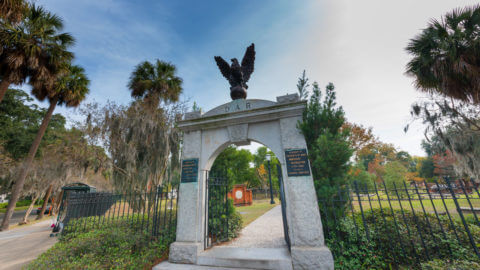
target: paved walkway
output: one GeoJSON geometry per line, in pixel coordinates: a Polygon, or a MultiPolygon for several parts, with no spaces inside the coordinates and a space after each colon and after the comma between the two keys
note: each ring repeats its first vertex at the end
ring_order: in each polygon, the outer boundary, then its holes
{"type": "MultiPolygon", "coordinates": [[[[25,214],[27,210],[22,210],[20,211],[14,211],[14,212],[10,220],[10,225],[14,225],[22,221],[25,214]]],[[[30,216],[29,220],[32,220],[36,218],[36,209],[33,209],[30,216]]],[[[0,220],[3,220],[5,213],[0,213],[0,220]]]]}
{"type": "Polygon", "coordinates": [[[242,229],[240,236],[229,243],[222,246],[243,247],[268,248],[286,247],[286,243],[284,239],[283,223],[282,219],[281,206],[278,205],[267,212],[242,229]]]}
{"type": "Polygon", "coordinates": [[[228,243],[216,246],[200,253],[197,260],[198,265],[182,264],[173,264],[165,261],[152,268],[156,270],[205,270],[209,269],[222,270],[260,269],[291,270],[292,266],[291,258],[284,238],[281,206],[276,206],[264,214],[242,229],[240,236],[228,243]]]}
{"type": "Polygon", "coordinates": [[[9,270],[20,269],[52,246],[58,239],[54,237],[50,237],[52,220],[49,219],[32,225],[18,227],[4,232],[0,232],[0,269],[4,270],[8,269],[9,270]]]}

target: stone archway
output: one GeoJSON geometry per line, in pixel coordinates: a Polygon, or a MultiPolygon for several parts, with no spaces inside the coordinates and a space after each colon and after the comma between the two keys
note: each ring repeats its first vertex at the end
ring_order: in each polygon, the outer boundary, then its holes
{"type": "Polygon", "coordinates": [[[296,128],[305,107],[305,101],[300,101],[297,94],[277,97],[277,102],[262,100],[248,100],[238,99],[217,107],[202,115],[200,112],[187,113],[178,126],[184,133],[182,159],[182,181],[179,192],[178,213],[176,240],[170,247],[169,262],[196,264],[198,255],[204,248],[205,216],[206,172],[210,169],[219,153],[230,144],[246,145],[253,141],[259,142],[272,150],[281,163],[286,203],[286,213],[289,239],[291,244],[291,256],[294,269],[333,269],[333,258],[324,241],[321,221],[315,191],[306,153],[306,144],[303,136],[296,128]],[[296,161],[292,153],[300,153],[304,159],[296,161]]]}

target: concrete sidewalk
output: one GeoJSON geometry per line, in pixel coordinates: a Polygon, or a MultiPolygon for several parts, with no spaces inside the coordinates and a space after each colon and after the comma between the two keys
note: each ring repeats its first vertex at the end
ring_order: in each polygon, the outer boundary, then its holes
{"type": "Polygon", "coordinates": [[[166,261],[159,264],[152,269],[157,270],[200,270],[213,269],[217,270],[244,269],[261,269],[292,270],[292,260],[284,238],[283,225],[281,206],[276,206],[241,230],[239,237],[228,243],[223,244],[204,251],[199,254],[197,260],[197,265],[183,264],[174,264],[166,261]]]}
{"type": "Polygon", "coordinates": [[[221,246],[244,247],[267,248],[282,248],[287,246],[284,237],[282,214],[280,205],[273,208],[258,218],[241,230],[239,237],[227,244],[221,246]]]}
{"type": "Polygon", "coordinates": [[[51,247],[57,241],[57,237],[50,237],[52,220],[49,219],[35,224],[21,226],[4,232],[0,232],[0,269],[6,269],[11,270],[16,269],[20,269],[36,258],[42,253],[51,247]]]}

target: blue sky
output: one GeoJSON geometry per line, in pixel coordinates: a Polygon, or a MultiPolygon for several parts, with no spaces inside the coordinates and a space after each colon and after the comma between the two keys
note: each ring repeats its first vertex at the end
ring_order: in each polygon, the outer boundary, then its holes
{"type": "MultiPolygon", "coordinates": [[[[415,101],[423,96],[412,87],[412,79],[404,76],[405,64],[410,60],[404,49],[409,40],[425,26],[430,18],[437,18],[455,7],[474,4],[475,1],[445,0],[441,1],[425,0],[384,1],[380,0],[357,1],[339,0],[334,1],[308,0],[295,1],[277,0],[160,1],[92,0],[37,0],[36,3],[61,16],[65,22],[65,30],[73,34],[77,41],[73,50],[76,56],[76,63],[84,67],[91,81],[91,92],[86,102],[96,101],[104,104],[108,100],[126,104],[131,101],[126,85],[131,71],[140,61],[160,59],[175,64],[178,69],[178,75],[184,79],[184,99],[197,102],[203,109],[207,110],[229,101],[229,86],[216,67],[213,56],[219,55],[227,59],[234,57],[241,58],[250,43],[255,42],[257,54],[255,70],[250,80],[248,97],[275,100],[276,96],[294,92],[298,77],[305,68],[311,81],[318,81],[322,87],[332,81],[337,88],[338,103],[343,106],[349,121],[373,127],[376,134],[384,141],[417,155],[424,155],[420,147],[423,128],[417,123],[406,135],[402,129],[409,121],[409,107],[415,101]]],[[[75,118],[75,110],[59,108],[59,112],[75,118]]]]}

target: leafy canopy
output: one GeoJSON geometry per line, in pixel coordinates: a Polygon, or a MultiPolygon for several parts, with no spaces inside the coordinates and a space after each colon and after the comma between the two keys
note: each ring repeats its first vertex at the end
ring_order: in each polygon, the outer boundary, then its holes
{"type": "Polygon", "coordinates": [[[19,84],[24,83],[28,76],[30,79],[30,83],[33,87],[40,88],[51,88],[55,82],[59,73],[65,69],[64,64],[73,59],[73,53],[69,52],[67,49],[74,44],[74,38],[68,33],[61,32],[63,29],[63,22],[61,18],[39,6],[31,5],[26,11],[23,19],[18,24],[12,25],[7,23],[0,26],[0,40],[2,44],[2,48],[0,52],[0,75],[2,79],[14,84],[19,84]]]}
{"type": "MultiPolygon", "coordinates": [[[[8,153],[15,159],[18,160],[26,156],[29,150],[31,144],[39,128],[41,121],[47,111],[30,102],[34,101],[29,95],[22,90],[13,89],[9,89],[2,103],[0,103],[0,142],[8,153]]],[[[50,124],[47,129],[45,136],[36,155],[41,157],[43,147],[49,144],[58,136],[58,132],[64,132],[66,120],[61,114],[56,114],[52,116],[50,124]]]]}
{"type": "Polygon", "coordinates": [[[420,90],[430,93],[434,93],[464,101],[480,104],[480,59],[480,5],[459,9],[455,9],[447,14],[439,20],[432,19],[428,26],[421,33],[411,40],[406,49],[413,57],[407,65],[407,74],[414,78],[415,86],[420,90]]]}
{"type": "MultiPolygon", "coordinates": [[[[298,122],[298,127],[303,134],[306,140],[313,177],[317,195],[320,200],[332,201],[340,194],[339,190],[344,191],[347,181],[347,175],[349,168],[349,161],[353,153],[349,140],[350,130],[343,127],[345,123],[345,114],[342,107],[336,105],[336,96],[333,84],[331,83],[326,86],[324,99],[317,83],[313,83],[313,93],[303,114],[302,122],[298,122]]],[[[334,207],[336,211],[343,211],[345,205],[339,204],[334,207]]]]}

